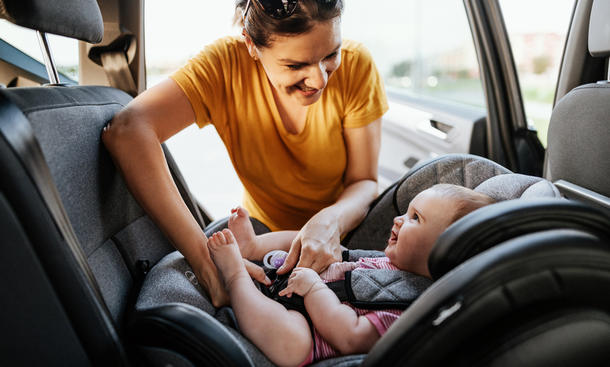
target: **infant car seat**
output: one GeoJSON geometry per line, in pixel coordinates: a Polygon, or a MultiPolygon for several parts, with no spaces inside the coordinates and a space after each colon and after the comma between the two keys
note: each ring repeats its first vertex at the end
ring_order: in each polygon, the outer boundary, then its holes
{"type": "MultiPolygon", "coordinates": [[[[363,256],[380,256],[379,250],[385,247],[393,217],[405,211],[409,201],[420,191],[440,182],[464,185],[486,193],[499,200],[518,198],[522,201],[543,198],[553,202],[562,202],[558,190],[549,182],[541,178],[515,174],[491,161],[477,156],[456,154],[447,156],[424,163],[411,171],[378,199],[366,220],[344,243],[353,249],[355,241],[367,250],[350,250],[347,255],[351,260],[363,256]]],[[[192,314],[195,320],[201,309],[210,315],[201,316],[222,323],[237,343],[236,348],[243,348],[255,365],[271,365],[264,355],[237,331],[230,312],[224,309],[217,310],[212,307],[180,254],[175,252],[168,255],[153,267],[147,275],[138,298],[130,329],[135,332],[134,337],[141,343],[165,347],[171,345],[172,351],[181,344],[185,344],[188,336],[176,330],[164,336],[168,331],[177,326],[182,314],[192,314]]],[[[368,287],[360,280],[370,275],[362,276],[358,275],[349,281],[362,305],[366,303],[360,294],[372,295],[377,302],[388,303],[388,299],[377,295],[382,294],[396,295],[400,293],[388,288],[372,293],[367,288],[359,291],[359,287],[368,287]]],[[[364,355],[331,359],[315,364],[322,366],[340,363],[347,366],[358,365],[364,359],[364,355]]],[[[378,278],[378,285],[392,287],[392,278],[378,278]]],[[[204,334],[198,335],[197,345],[210,345],[204,334]]],[[[203,346],[188,351],[189,358],[202,353],[203,346]]],[[[403,299],[397,298],[393,302],[404,304],[403,299]]],[[[189,325],[184,318],[183,325],[189,325]]],[[[210,334],[207,338],[216,338],[210,334]]],[[[188,343],[194,343],[190,337],[188,343]]]]}

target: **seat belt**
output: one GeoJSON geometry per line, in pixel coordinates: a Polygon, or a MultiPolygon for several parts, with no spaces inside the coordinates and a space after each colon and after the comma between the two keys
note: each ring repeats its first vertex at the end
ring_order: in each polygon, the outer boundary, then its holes
{"type": "Polygon", "coordinates": [[[97,64],[103,67],[109,82],[112,87],[122,90],[134,97],[137,95],[137,87],[133,76],[129,67],[135,56],[137,45],[135,36],[131,34],[122,34],[109,44],[104,46],[94,46],[89,50],[88,57],[97,64]]]}

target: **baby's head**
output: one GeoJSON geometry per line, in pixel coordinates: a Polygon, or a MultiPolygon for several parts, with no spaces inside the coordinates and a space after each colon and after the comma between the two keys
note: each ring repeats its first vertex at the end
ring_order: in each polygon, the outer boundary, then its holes
{"type": "Polygon", "coordinates": [[[428,267],[428,258],[432,248],[441,233],[451,224],[465,215],[481,207],[495,202],[491,197],[464,187],[450,184],[438,184],[421,192],[411,201],[405,214],[394,219],[394,223],[385,253],[392,263],[401,269],[431,278],[428,267]]]}

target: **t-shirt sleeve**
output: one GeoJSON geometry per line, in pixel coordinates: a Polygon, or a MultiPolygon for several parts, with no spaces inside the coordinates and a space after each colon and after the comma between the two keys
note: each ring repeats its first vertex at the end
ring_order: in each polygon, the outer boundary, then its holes
{"type": "Polygon", "coordinates": [[[230,43],[227,39],[221,39],[207,46],[198,55],[191,59],[187,64],[170,76],[180,87],[188,98],[196,116],[196,123],[201,128],[210,123],[222,120],[222,116],[217,116],[223,113],[222,108],[225,104],[224,98],[226,89],[226,81],[229,73],[227,60],[229,59],[230,43]]]}
{"type": "Polygon", "coordinates": [[[382,79],[378,71],[370,53],[364,46],[359,45],[346,55],[348,59],[343,61],[348,63],[347,68],[347,78],[345,87],[346,103],[345,113],[343,123],[344,128],[353,128],[365,126],[381,117],[389,109],[382,79]]]}

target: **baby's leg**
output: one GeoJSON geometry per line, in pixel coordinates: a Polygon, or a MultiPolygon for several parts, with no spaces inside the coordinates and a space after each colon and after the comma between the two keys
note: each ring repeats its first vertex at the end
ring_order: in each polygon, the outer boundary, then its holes
{"type": "Polygon", "coordinates": [[[221,232],[217,232],[209,238],[208,245],[212,258],[219,271],[227,291],[240,328],[245,336],[249,338],[273,363],[284,366],[299,365],[309,356],[313,343],[308,324],[304,317],[299,312],[286,310],[282,305],[264,296],[255,286],[248,274],[243,263],[235,238],[230,230],[226,229],[221,232]]]}
{"type": "Polygon", "coordinates": [[[257,236],[250,221],[249,214],[245,208],[237,207],[231,211],[231,216],[229,217],[228,226],[233,233],[239,247],[240,252],[243,257],[249,260],[255,260],[262,261],[265,254],[273,250],[283,250],[288,252],[292,243],[298,231],[282,231],[266,233],[257,236]]]}

